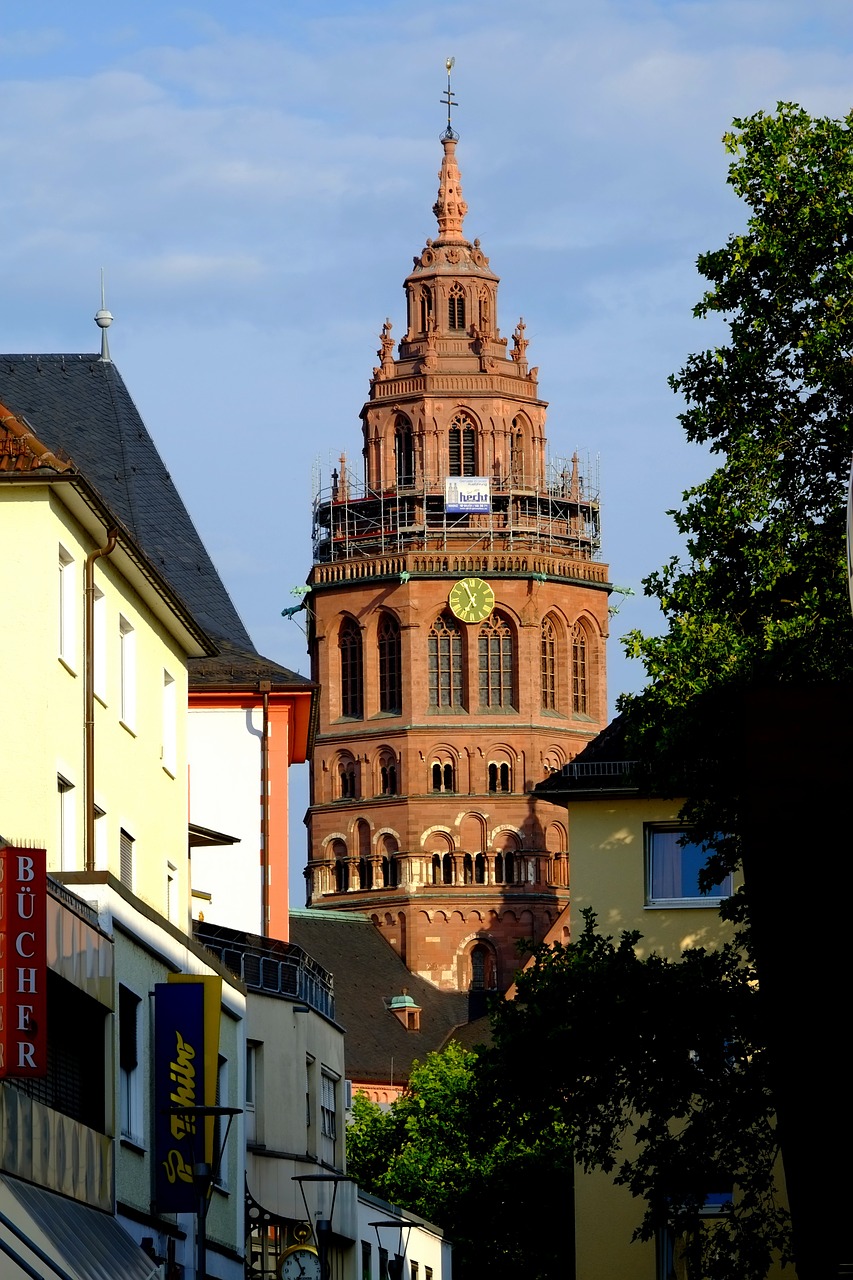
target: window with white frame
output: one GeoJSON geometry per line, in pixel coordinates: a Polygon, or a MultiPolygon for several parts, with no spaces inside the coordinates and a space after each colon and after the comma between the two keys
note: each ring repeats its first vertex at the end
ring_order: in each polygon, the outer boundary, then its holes
{"type": "Polygon", "coordinates": [[[162,762],[164,769],[174,777],[176,772],[177,734],[177,714],[176,683],[174,677],[164,668],[163,675],[162,704],[162,762]]]}
{"type": "Polygon", "coordinates": [[[120,1086],[120,1124],[122,1137],[141,1144],[143,1140],[143,1124],[140,1033],[141,998],[124,985],[119,985],[119,1064],[120,1086]]]}
{"type": "Polygon", "coordinates": [[[177,905],[176,899],[177,883],[177,866],[167,859],[166,892],[166,918],[171,922],[175,922],[176,909],[177,905]]]}
{"type": "Polygon", "coordinates": [[[125,617],[120,615],[119,622],[120,662],[120,717],[123,724],[132,729],[136,720],[136,635],[133,626],[125,617]]]}
{"type": "Polygon", "coordinates": [[[58,551],[58,648],[59,656],[67,666],[74,668],[76,660],[76,564],[70,553],[60,543],[58,551]]]}
{"type": "Polygon", "coordinates": [[[732,875],[728,874],[704,894],[700,888],[699,876],[710,855],[701,845],[690,841],[684,828],[670,825],[647,825],[645,829],[646,864],[646,906],[715,906],[732,894],[732,875]]]}
{"type": "Polygon", "coordinates": [[[108,832],[105,811],[95,803],[94,812],[94,850],[96,871],[108,870],[108,832]]]}
{"type": "Polygon", "coordinates": [[[322,1158],[331,1164],[335,1164],[335,1153],[337,1134],[337,1107],[336,1103],[338,1079],[329,1072],[324,1069],[321,1074],[321,1114],[322,1158]]]}
{"type": "Polygon", "coordinates": [[[59,864],[63,871],[79,870],[76,864],[76,795],[74,785],[62,775],[57,774],[58,810],[59,864]]]}
{"type": "Polygon", "coordinates": [[[120,828],[120,879],[122,884],[132,890],[134,886],[134,853],[135,839],[125,830],[120,828]]]}
{"type": "MultiPolygon", "coordinates": [[[[224,1141],[228,1124],[228,1116],[216,1116],[214,1122],[214,1151],[222,1154],[214,1185],[226,1191],[229,1185],[228,1172],[228,1152],[224,1147],[224,1141]]],[[[218,1108],[229,1105],[229,1067],[228,1060],[219,1054],[218,1059],[215,1104],[218,1108]]]]}
{"type": "Polygon", "coordinates": [[[260,1141],[258,1108],[259,1104],[258,1089],[259,1074],[262,1049],[262,1042],[248,1040],[246,1047],[245,1097],[244,1104],[246,1141],[250,1143],[260,1141]]]}
{"type": "Polygon", "coordinates": [[[101,702],[105,703],[107,699],[107,666],[106,597],[99,587],[93,586],[93,626],[92,645],[93,667],[93,691],[101,702]]]}

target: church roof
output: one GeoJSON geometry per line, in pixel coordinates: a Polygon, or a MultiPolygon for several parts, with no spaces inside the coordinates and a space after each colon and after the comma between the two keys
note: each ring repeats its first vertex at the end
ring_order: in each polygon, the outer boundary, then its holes
{"type": "Polygon", "coordinates": [[[196,620],[217,642],[224,640],[247,655],[257,655],[253,643],[210,558],[116,366],[94,354],[56,355],[0,355],[0,402],[30,425],[40,441],[60,458],[68,457],[119,520],[123,523],[149,560],[189,609],[196,620]]]}
{"type": "Polygon", "coordinates": [[[476,1044],[488,1042],[489,1030],[487,1019],[470,1023],[471,1013],[482,1013],[482,1001],[473,1009],[468,994],[440,991],[429,982],[411,972],[365,914],[309,909],[290,913],[290,938],[333,975],[337,1021],[346,1029],[346,1074],[358,1083],[405,1081],[415,1061],[442,1047],[451,1039],[471,1040],[465,1029],[470,1025],[477,1028],[476,1044]],[[404,993],[404,988],[420,1011],[420,1030],[407,1030],[388,1007],[389,1000],[404,993]]]}

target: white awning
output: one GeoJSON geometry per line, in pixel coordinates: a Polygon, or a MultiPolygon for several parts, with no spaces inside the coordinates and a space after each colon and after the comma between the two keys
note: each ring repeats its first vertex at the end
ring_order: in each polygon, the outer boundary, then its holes
{"type": "Polygon", "coordinates": [[[0,1174],[0,1274],[4,1280],[34,1280],[61,1280],[153,1280],[161,1274],[159,1268],[140,1248],[113,1216],[10,1176],[0,1174]],[[32,1245],[51,1261],[44,1262],[32,1245]]]}

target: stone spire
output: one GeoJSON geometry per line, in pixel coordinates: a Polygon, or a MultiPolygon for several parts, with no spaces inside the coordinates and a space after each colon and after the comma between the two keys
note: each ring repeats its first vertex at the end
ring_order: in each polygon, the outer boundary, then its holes
{"type": "Polygon", "coordinates": [[[450,242],[467,243],[463,231],[463,223],[468,207],[462,195],[461,178],[455,154],[457,138],[446,133],[441,139],[444,152],[444,156],[439,174],[439,188],[437,200],[432,209],[437,219],[439,228],[439,243],[450,242]]]}

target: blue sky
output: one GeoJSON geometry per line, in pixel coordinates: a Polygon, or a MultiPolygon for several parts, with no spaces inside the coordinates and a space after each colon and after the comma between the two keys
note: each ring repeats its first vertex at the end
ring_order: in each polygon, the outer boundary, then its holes
{"type": "Polygon", "coordinates": [[[0,17],[0,351],[95,351],[100,267],[106,271],[112,353],[260,650],[293,668],[308,673],[303,635],[278,615],[310,568],[310,509],[315,459],[326,473],[341,450],[360,455],[359,417],[385,316],[402,332],[404,276],[433,228],[445,57],[455,55],[456,126],[470,237],[478,236],[501,280],[499,323],[507,335],[522,314],[549,411],[549,441],[555,456],[578,449],[599,456],[604,547],[613,582],[635,589],[614,618],[609,658],[611,698],[642,683],[642,671],[621,656],[617,637],[632,627],[655,628],[655,607],[642,599],[640,579],[679,549],[667,510],[710,466],[700,450],[683,443],[667,378],[691,351],[714,343],[714,330],[690,315],[702,289],[694,260],[742,225],[745,216],[726,186],[721,136],[733,117],[793,99],[815,114],[841,115],[850,108],[853,79],[853,5],[844,0],[624,0],[403,4],[386,0],[268,0],[171,6],[148,0],[92,9],[59,2],[5,0],[0,17]]]}

